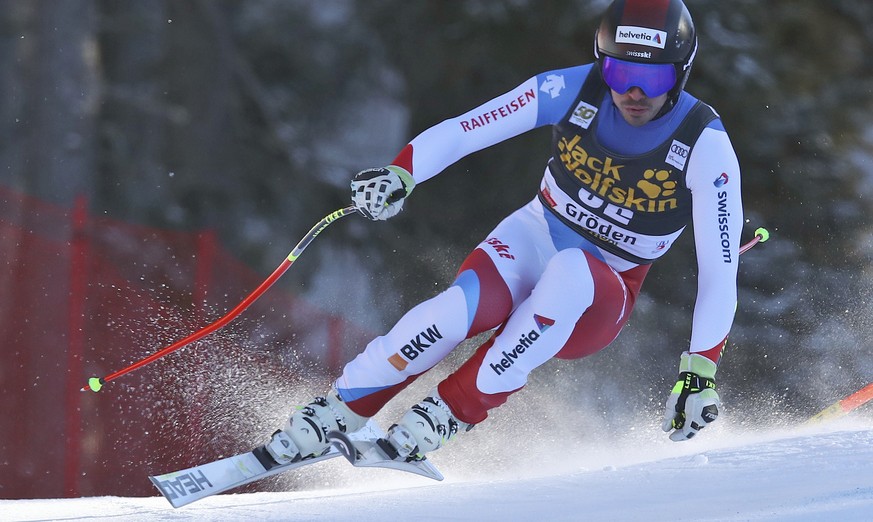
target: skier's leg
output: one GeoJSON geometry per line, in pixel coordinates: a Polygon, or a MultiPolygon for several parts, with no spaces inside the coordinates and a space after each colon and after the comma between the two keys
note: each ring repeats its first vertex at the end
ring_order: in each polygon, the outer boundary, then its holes
{"type": "Polygon", "coordinates": [[[477,350],[473,357],[440,384],[435,393],[408,411],[390,434],[403,451],[413,451],[419,455],[440,447],[457,433],[485,419],[488,410],[503,404],[510,395],[524,386],[531,371],[555,356],[570,358],[582,357],[600,350],[615,338],[627,319],[642,280],[629,279],[630,286],[626,284],[625,279],[591,254],[579,249],[567,249],[552,257],[539,281],[528,299],[524,300],[497,333],[477,350]]]}
{"type": "Polygon", "coordinates": [[[644,265],[620,274],[589,253],[576,249],[567,249],[556,255],[551,261],[529,299],[525,300],[512,315],[498,335],[477,350],[473,357],[440,384],[438,390],[451,409],[465,422],[474,424],[486,419],[488,410],[503,404],[510,395],[524,386],[531,371],[553,357],[572,359],[588,356],[601,350],[614,340],[628,319],[649,265],[644,265]]]}
{"type": "Polygon", "coordinates": [[[553,247],[542,230],[546,225],[528,205],[505,218],[463,262],[452,286],[440,294],[408,311],[387,334],[371,341],[362,353],[346,365],[335,386],[342,398],[355,413],[369,417],[375,415],[387,402],[419,376],[440,362],[463,340],[495,328],[505,321],[517,304],[528,296],[543,268],[544,259],[553,253],[553,247]]]}
{"type": "Polygon", "coordinates": [[[406,313],[387,334],[375,338],[353,360],[346,364],[335,386],[343,400],[349,403],[351,409],[361,415],[368,417],[375,415],[388,401],[422,374],[446,357],[467,335],[467,311],[463,290],[455,285],[434,297],[421,303],[406,313]]]}

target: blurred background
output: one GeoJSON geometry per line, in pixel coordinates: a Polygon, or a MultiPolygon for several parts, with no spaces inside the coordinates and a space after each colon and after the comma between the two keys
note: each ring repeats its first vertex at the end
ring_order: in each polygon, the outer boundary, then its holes
{"type": "MultiPolygon", "coordinates": [[[[539,129],[466,158],[417,189],[399,217],[381,224],[350,216],[326,230],[269,293],[232,325],[193,345],[107,385],[99,394],[78,392],[89,376],[105,376],[182,338],[225,314],[273,271],[307,230],[324,215],[348,204],[348,179],[360,169],[387,164],[414,135],[506,91],[539,72],[592,61],[593,30],[608,0],[536,2],[532,0],[249,0],[4,0],[0,2],[0,401],[0,498],[156,494],[145,477],[244,450],[265,440],[285,419],[290,408],[325,390],[338,368],[411,306],[447,286],[464,257],[502,217],[533,198],[549,151],[550,129],[539,129]]],[[[699,32],[700,50],[686,90],[718,109],[740,158],[747,223],[743,242],[764,225],[773,238],[742,256],[738,315],[718,377],[725,413],[711,431],[795,424],[872,380],[870,303],[873,262],[873,4],[867,0],[686,0],[699,32]]],[[[687,347],[696,283],[691,232],[651,271],[629,325],[610,348],[583,361],[550,363],[535,373],[530,384],[445,458],[497,466],[484,449],[501,438],[536,437],[535,447],[633,431],[657,438],[661,406],[675,377],[679,353],[687,347]],[[548,430],[520,433],[517,419],[546,414],[548,430]]],[[[474,340],[421,381],[424,391],[473,350],[474,340]]],[[[291,476],[257,484],[252,489],[301,487],[312,477],[291,476]]],[[[401,409],[418,400],[421,388],[397,399],[401,409]]]]}

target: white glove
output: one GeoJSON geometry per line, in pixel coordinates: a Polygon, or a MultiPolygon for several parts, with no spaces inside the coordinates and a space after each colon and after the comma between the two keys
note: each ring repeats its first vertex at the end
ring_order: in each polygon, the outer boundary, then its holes
{"type": "Polygon", "coordinates": [[[358,211],[372,220],[385,220],[394,216],[402,210],[404,200],[412,191],[415,185],[415,181],[409,172],[393,164],[383,168],[377,168],[364,170],[358,173],[351,182],[352,201],[358,211]]]}
{"type": "Polygon", "coordinates": [[[718,418],[720,403],[714,378],[718,366],[713,361],[701,355],[684,352],[680,357],[679,378],[667,400],[662,425],[663,432],[671,432],[670,439],[674,441],[682,441],[690,439],[706,426],[718,418]]]}

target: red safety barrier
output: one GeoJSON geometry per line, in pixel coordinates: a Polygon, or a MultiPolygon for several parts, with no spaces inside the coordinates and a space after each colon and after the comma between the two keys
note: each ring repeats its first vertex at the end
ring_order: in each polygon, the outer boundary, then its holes
{"type": "Polygon", "coordinates": [[[0,186],[0,394],[3,405],[0,426],[0,498],[47,498],[108,495],[133,496],[156,494],[146,475],[182,468],[260,443],[281,423],[295,400],[305,399],[326,383],[339,364],[361,348],[373,335],[343,318],[315,309],[277,285],[229,326],[142,370],[119,379],[98,394],[78,391],[90,376],[105,374],[150,354],[218,318],[262,281],[264,276],[249,269],[218,245],[214,232],[178,232],[118,222],[88,213],[86,200],[79,198],[72,209],[62,208],[0,186]]]}

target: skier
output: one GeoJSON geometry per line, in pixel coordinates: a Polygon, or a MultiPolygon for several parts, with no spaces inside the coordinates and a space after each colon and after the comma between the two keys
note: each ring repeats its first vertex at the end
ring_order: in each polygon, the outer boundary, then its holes
{"type": "Polygon", "coordinates": [[[698,288],[689,347],[680,356],[678,380],[667,400],[662,426],[674,441],[688,440],[717,418],[720,404],[714,378],[735,313],[739,239],[743,220],[738,159],[716,111],[684,90],[697,49],[696,30],[682,0],[616,0],[606,9],[595,35],[595,62],[538,74],[517,87],[460,116],[439,123],[414,138],[387,167],[360,171],[351,182],[353,203],[362,214],[377,222],[397,215],[414,187],[465,156],[543,125],[553,126],[552,153],[535,198],[508,216],[465,258],[451,287],[408,311],[388,333],[374,339],[343,370],[329,393],[296,410],[268,444],[268,451],[279,464],[321,454],[329,447],[325,434],[332,430],[350,433],[359,429],[401,390],[446,357],[460,342],[485,331],[495,332],[472,356],[389,429],[383,447],[396,460],[418,460],[478,423],[526,384],[529,373],[552,358],[577,359],[596,353],[614,340],[628,319],[649,267],[669,249],[691,221],[698,262],[698,288]]]}

